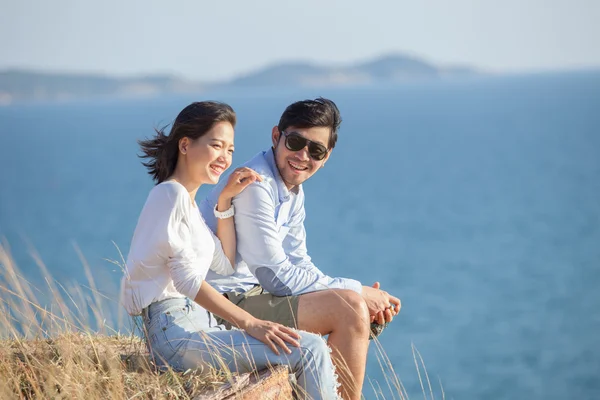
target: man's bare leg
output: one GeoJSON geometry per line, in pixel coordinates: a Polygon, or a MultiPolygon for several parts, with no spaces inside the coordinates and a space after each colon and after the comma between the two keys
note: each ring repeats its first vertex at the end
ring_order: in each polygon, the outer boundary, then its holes
{"type": "Polygon", "coordinates": [[[325,290],[299,296],[298,313],[298,327],[303,330],[324,335],[329,335],[328,342],[333,351],[332,357],[341,385],[343,399],[350,400],[360,399],[364,379],[369,340],[369,328],[370,318],[368,309],[361,295],[351,290],[325,290]]]}

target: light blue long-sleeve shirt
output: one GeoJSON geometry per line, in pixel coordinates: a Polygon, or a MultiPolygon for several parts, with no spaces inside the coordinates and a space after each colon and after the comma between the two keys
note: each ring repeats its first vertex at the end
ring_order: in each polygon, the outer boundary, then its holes
{"type": "MultiPolygon", "coordinates": [[[[263,177],[263,181],[251,184],[241,193],[232,200],[235,210],[235,224],[237,241],[236,272],[226,278],[210,271],[205,279],[220,292],[236,291],[243,292],[258,284],[271,293],[278,296],[297,295],[327,289],[351,289],[361,294],[363,284],[353,279],[329,277],[321,272],[312,262],[306,246],[304,195],[301,185],[291,191],[287,189],[278,171],[272,149],[258,154],[244,165],[254,170],[263,177]]],[[[213,213],[218,197],[227,181],[227,177],[222,177],[220,182],[199,206],[207,225],[216,232],[216,218],[213,213]]]]}

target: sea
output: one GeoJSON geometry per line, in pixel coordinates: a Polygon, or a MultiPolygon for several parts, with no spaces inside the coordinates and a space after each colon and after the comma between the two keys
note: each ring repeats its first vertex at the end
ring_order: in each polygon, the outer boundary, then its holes
{"type": "MultiPolygon", "coordinates": [[[[600,399],[600,70],[574,72],[472,77],[463,79],[347,87],[222,89],[218,91],[144,99],[110,99],[21,104],[0,107],[0,237],[24,276],[44,292],[40,260],[62,288],[94,289],[103,296],[103,323],[123,332],[131,328],[126,319],[118,321],[118,283],[122,273],[117,264],[126,256],[139,213],[153,184],[140,161],[137,140],[151,136],[155,128],[169,124],[183,107],[193,101],[211,99],[229,102],[237,112],[234,164],[239,164],[270,146],[270,133],[286,106],[294,101],[322,96],[335,100],[343,117],[338,143],[326,167],[305,183],[308,249],[316,266],[331,276],[351,277],[371,286],[375,282],[402,300],[402,311],[370,348],[364,392],[366,399],[436,398],[441,399],[600,399]],[[83,265],[89,265],[95,286],[90,284],[83,265]]],[[[211,188],[202,186],[197,201],[211,188]]]]}

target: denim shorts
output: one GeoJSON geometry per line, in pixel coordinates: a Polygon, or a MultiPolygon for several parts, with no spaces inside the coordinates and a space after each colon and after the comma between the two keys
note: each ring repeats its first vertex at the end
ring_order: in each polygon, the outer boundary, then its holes
{"type": "Polygon", "coordinates": [[[206,368],[225,369],[239,373],[257,371],[276,365],[287,365],[295,375],[299,388],[311,398],[320,399],[337,398],[337,379],[326,342],[318,335],[300,331],[300,347],[288,346],[293,353],[287,354],[281,350],[278,356],[268,346],[239,329],[226,330],[224,326],[217,324],[214,315],[187,298],[171,298],[150,304],[142,313],[147,337],[147,344],[156,364],[160,368],[170,367],[177,371],[185,371],[189,369],[202,370],[206,368]]]}
{"type": "Polygon", "coordinates": [[[217,324],[214,315],[187,298],[172,298],[153,303],[142,311],[146,333],[148,348],[155,360],[156,365],[160,367],[169,366],[179,371],[184,368],[181,358],[183,357],[190,341],[201,339],[206,335],[202,333],[225,330],[225,326],[217,324]]]}

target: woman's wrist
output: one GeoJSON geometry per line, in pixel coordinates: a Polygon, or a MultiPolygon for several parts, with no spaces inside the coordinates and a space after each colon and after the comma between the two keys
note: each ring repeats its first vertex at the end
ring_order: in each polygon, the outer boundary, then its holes
{"type": "Polygon", "coordinates": [[[241,319],[237,324],[239,329],[246,330],[252,323],[252,322],[256,320],[256,318],[249,314],[246,317],[241,319]]]}
{"type": "Polygon", "coordinates": [[[217,211],[222,212],[227,210],[231,208],[232,202],[232,198],[224,197],[219,197],[217,203],[217,211]]]}

